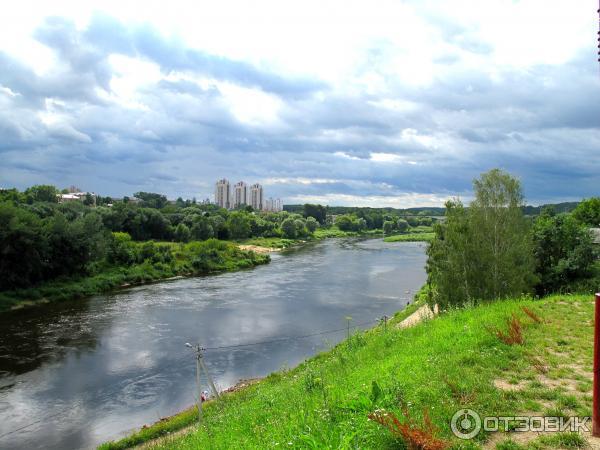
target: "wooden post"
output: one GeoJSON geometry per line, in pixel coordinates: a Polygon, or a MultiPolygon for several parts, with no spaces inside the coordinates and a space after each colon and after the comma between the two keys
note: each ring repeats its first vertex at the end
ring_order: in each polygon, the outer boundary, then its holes
{"type": "Polygon", "coordinates": [[[346,316],[347,324],[347,338],[348,342],[350,338],[350,321],[353,319],[349,316],[346,316]]]}
{"type": "Polygon", "coordinates": [[[201,426],[202,420],[202,392],[200,379],[201,361],[201,350],[199,344],[196,349],[197,354],[196,355],[196,380],[198,392],[197,406],[198,410],[198,426],[201,426]]]}
{"type": "Polygon", "coordinates": [[[384,333],[387,332],[387,323],[388,317],[389,316],[385,315],[382,317],[382,321],[384,326],[384,333]]]}
{"type": "Polygon", "coordinates": [[[213,392],[213,393],[217,399],[220,399],[220,395],[216,388],[212,379],[203,360],[202,355],[200,355],[199,362],[207,378],[210,387],[213,392]]]}
{"type": "Polygon", "coordinates": [[[600,437],[600,358],[600,292],[595,295],[595,309],[594,332],[594,350],[593,373],[593,400],[592,435],[596,437],[600,437]]]}

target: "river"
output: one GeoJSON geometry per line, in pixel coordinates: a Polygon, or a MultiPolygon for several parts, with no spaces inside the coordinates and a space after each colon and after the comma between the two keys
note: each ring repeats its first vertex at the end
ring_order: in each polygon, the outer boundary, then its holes
{"type": "MultiPolygon", "coordinates": [[[[195,362],[193,352],[185,346],[186,341],[212,347],[246,344],[343,328],[349,315],[353,324],[368,322],[402,309],[425,280],[425,245],[421,243],[385,243],[380,239],[330,239],[272,255],[270,264],[239,272],[176,280],[141,286],[81,300],[51,304],[0,315],[0,449],[87,449],[193,405],[195,388],[195,362]]],[[[245,378],[261,377],[284,367],[292,367],[308,357],[328,348],[345,337],[346,330],[309,337],[235,348],[205,351],[205,360],[209,370],[219,388],[226,388],[245,378]]]]}

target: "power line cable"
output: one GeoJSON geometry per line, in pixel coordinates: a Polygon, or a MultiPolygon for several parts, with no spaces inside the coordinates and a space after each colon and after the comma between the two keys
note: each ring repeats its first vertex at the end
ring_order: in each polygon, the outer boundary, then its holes
{"type": "MultiPolygon", "coordinates": [[[[277,338],[269,340],[261,341],[250,343],[229,345],[213,347],[203,347],[203,350],[207,351],[247,347],[291,340],[302,339],[315,336],[334,333],[335,332],[346,331],[347,327],[342,328],[334,329],[304,335],[290,336],[284,336],[277,338]]],[[[353,325],[352,327],[355,328],[362,326],[379,322],[379,320],[375,320],[353,325]]]]}
{"type": "MultiPolygon", "coordinates": [[[[202,348],[203,351],[210,351],[228,349],[241,348],[279,342],[301,339],[343,331],[347,331],[348,327],[328,330],[303,335],[289,336],[283,336],[278,338],[250,343],[211,347],[202,348]]],[[[0,434],[0,439],[23,430],[40,423],[64,414],[72,410],[72,407],[67,407],[55,413],[4,433],[0,434]]],[[[187,360],[189,357],[189,352],[183,352],[177,355],[171,363],[187,360]]],[[[352,325],[354,329],[363,326],[380,322],[380,319],[377,319],[352,325]]],[[[123,389],[119,387],[108,394],[115,394],[123,389]]],[[[153,374],[155,375],[164,373],[164,369],[153,374]]],[[[147,372],[142,376],[146,376],[153,372],[147,372]]]]}

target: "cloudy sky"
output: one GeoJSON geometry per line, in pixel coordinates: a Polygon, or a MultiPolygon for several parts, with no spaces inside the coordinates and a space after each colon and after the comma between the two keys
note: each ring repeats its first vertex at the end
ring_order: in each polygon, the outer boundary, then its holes
{"type": "Polygon", "coordinates": [[[187,2],[69,1],[35,2],[21,0],[4,6],[0,19],[0,187],[48,183],[63,187],[73,184],[104,195],[121,196],[142,190],[166,193],[171,198],[211,197],[216,178],[263,183],[267,196],[281,197],[285,203],[317,202],[334,205],[398,206],[440,205],[451,195],[469,199],[472,179],[485,170],[500,166],[521,178],[529,204],[568,200],[600,194],[600,74],[596,60],[597,2],[593,0],[348,1],[245,1],[187,2]]]}

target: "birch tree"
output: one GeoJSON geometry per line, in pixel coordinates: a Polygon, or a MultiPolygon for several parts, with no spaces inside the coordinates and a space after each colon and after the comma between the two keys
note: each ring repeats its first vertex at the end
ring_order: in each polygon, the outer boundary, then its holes
{"type": "Polygon", "coordinates": [[[493,169],[474,181],[475,198],[467,210],[458,199],[447,203],[446,222],[436,227],[436,236],[428,251],[428,280],[432,288],[434,299],[443,307],[484,300],[504,298],[530,292],[535,282],[533,249],[528,225],[522,213],[523,197],[520,181],[500,169],[493,169]]]}

